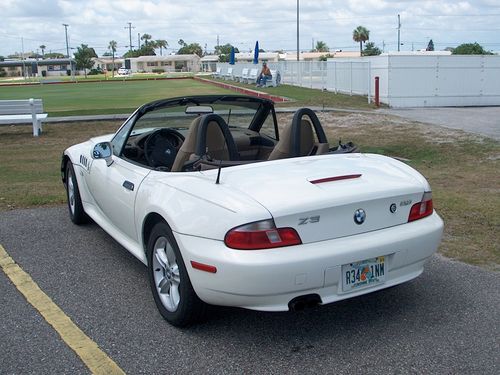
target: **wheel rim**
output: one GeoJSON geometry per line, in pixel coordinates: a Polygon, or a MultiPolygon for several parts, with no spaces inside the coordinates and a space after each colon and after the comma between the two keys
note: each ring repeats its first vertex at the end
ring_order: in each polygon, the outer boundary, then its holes
{"type": "Polygon", "coordinates": [[[156,290],[159,297],[163,305],[168,311],[173,312],[177,310],[180,302],[180,296],[179,289],[181,280],[176,257],[172,246],[167,238],[162,236],[157,239],[153,248],[153,273],[156,290]]]}
{"type": "Polygon", "coordinates": [[[69,168],[68,170],[67,182],[68,188],[68,203],[72,214],[76,213],[75,212],[75,195],[72,172],[69,168]]]}

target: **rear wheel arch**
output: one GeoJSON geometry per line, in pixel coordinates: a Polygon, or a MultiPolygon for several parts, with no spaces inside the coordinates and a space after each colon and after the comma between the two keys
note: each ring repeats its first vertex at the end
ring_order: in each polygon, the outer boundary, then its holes
{"type": "Polygon", "coordinates": [[[155,302],[161,315],[174,326],[184,327],[203,320],[207,310],[207,306],[197,295],[191,283],[187,265],[183,258],[171,228],[163,217],[157,213],[149,213],[144,222],[143,231],[149,279],[151,288],[155,302]]]}

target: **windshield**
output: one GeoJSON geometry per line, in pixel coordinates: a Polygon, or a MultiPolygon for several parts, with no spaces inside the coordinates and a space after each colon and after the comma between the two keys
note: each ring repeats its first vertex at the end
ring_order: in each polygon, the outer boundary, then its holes
{"type": "MultiPolygon", "coordinates": [[[[192,105],[178,106],[154,109],[148,112],[138,119],[131,134],[135,135],[158,128],[171,128],[179,130],[188,129],[190,125],[199,114],[191,112],[192,105]],[[185,113],[189,106],[191,113],[185,113]]],[[[215,104],[210,105],[214,113],[219,115],[225,120],[229,127],[237,127],[248,128],[253,121],[259,107],[254,108],[244,107],[238,105],[223,103],[225,104],[215,104]]]]}

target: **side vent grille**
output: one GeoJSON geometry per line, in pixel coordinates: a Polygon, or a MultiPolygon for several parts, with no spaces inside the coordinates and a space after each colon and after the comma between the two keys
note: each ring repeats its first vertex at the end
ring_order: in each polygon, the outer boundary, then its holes
{"type": "Polygon", "coordinates": [[[88,169],[88,161],[87,157],[86,157],[82,155],[80,155],[80,162],[84,167],[88,169]]]}

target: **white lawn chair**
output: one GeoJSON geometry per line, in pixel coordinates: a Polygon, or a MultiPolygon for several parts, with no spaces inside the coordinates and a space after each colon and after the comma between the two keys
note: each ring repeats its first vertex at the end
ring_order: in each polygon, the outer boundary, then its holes
{"type": "Polygon", "coordinates": [[[254,68],[252,68],[249,73],[247,79],[247,83],[250,84],[255,84],[257,79],[258,73],[258,69],[254,68]]]}
{"type": "Polygon", "coordinates": [[[221,74],[221,67],[217,67],[216,70],[217,71],[212,74],[213,78],[220,78],[221,74]]]}
{"type": "Polygon", "coordinates": [[[220,71],[220,75],[216,78],[223,79],[225,76],[227,71],[227,67],[223,67],[225,66],[221,67],[220,71]]]}
{"type": "Polygon", "coordinates": [[[228,67],[227,71],[224,75],[224,79],[227,80],[232,80],[233,78],[233,67],[228,67]]]}
{"type": "Polygon", "coordinates": [[[271,70],[272,79],[267,81],[266,83],[266,87],[276,87],[279,85],[280,85],[281,80],[281,76],[279,71],[275,70],[271,70]]]}
{"type": "Polygon", "coordinates": [[[241,76],[240,76],[238,81],[243,83],[247,83],[248,76],[249,72],[249,69],[247,68],[243,68],[242,71],[241,76]]]}
{"type": "Polygon", "coordinates": [[[233,71],[233,80],[237,82],[241,82],[242,70],[242,68],[237,66],[236,65],[233,71]]]}

